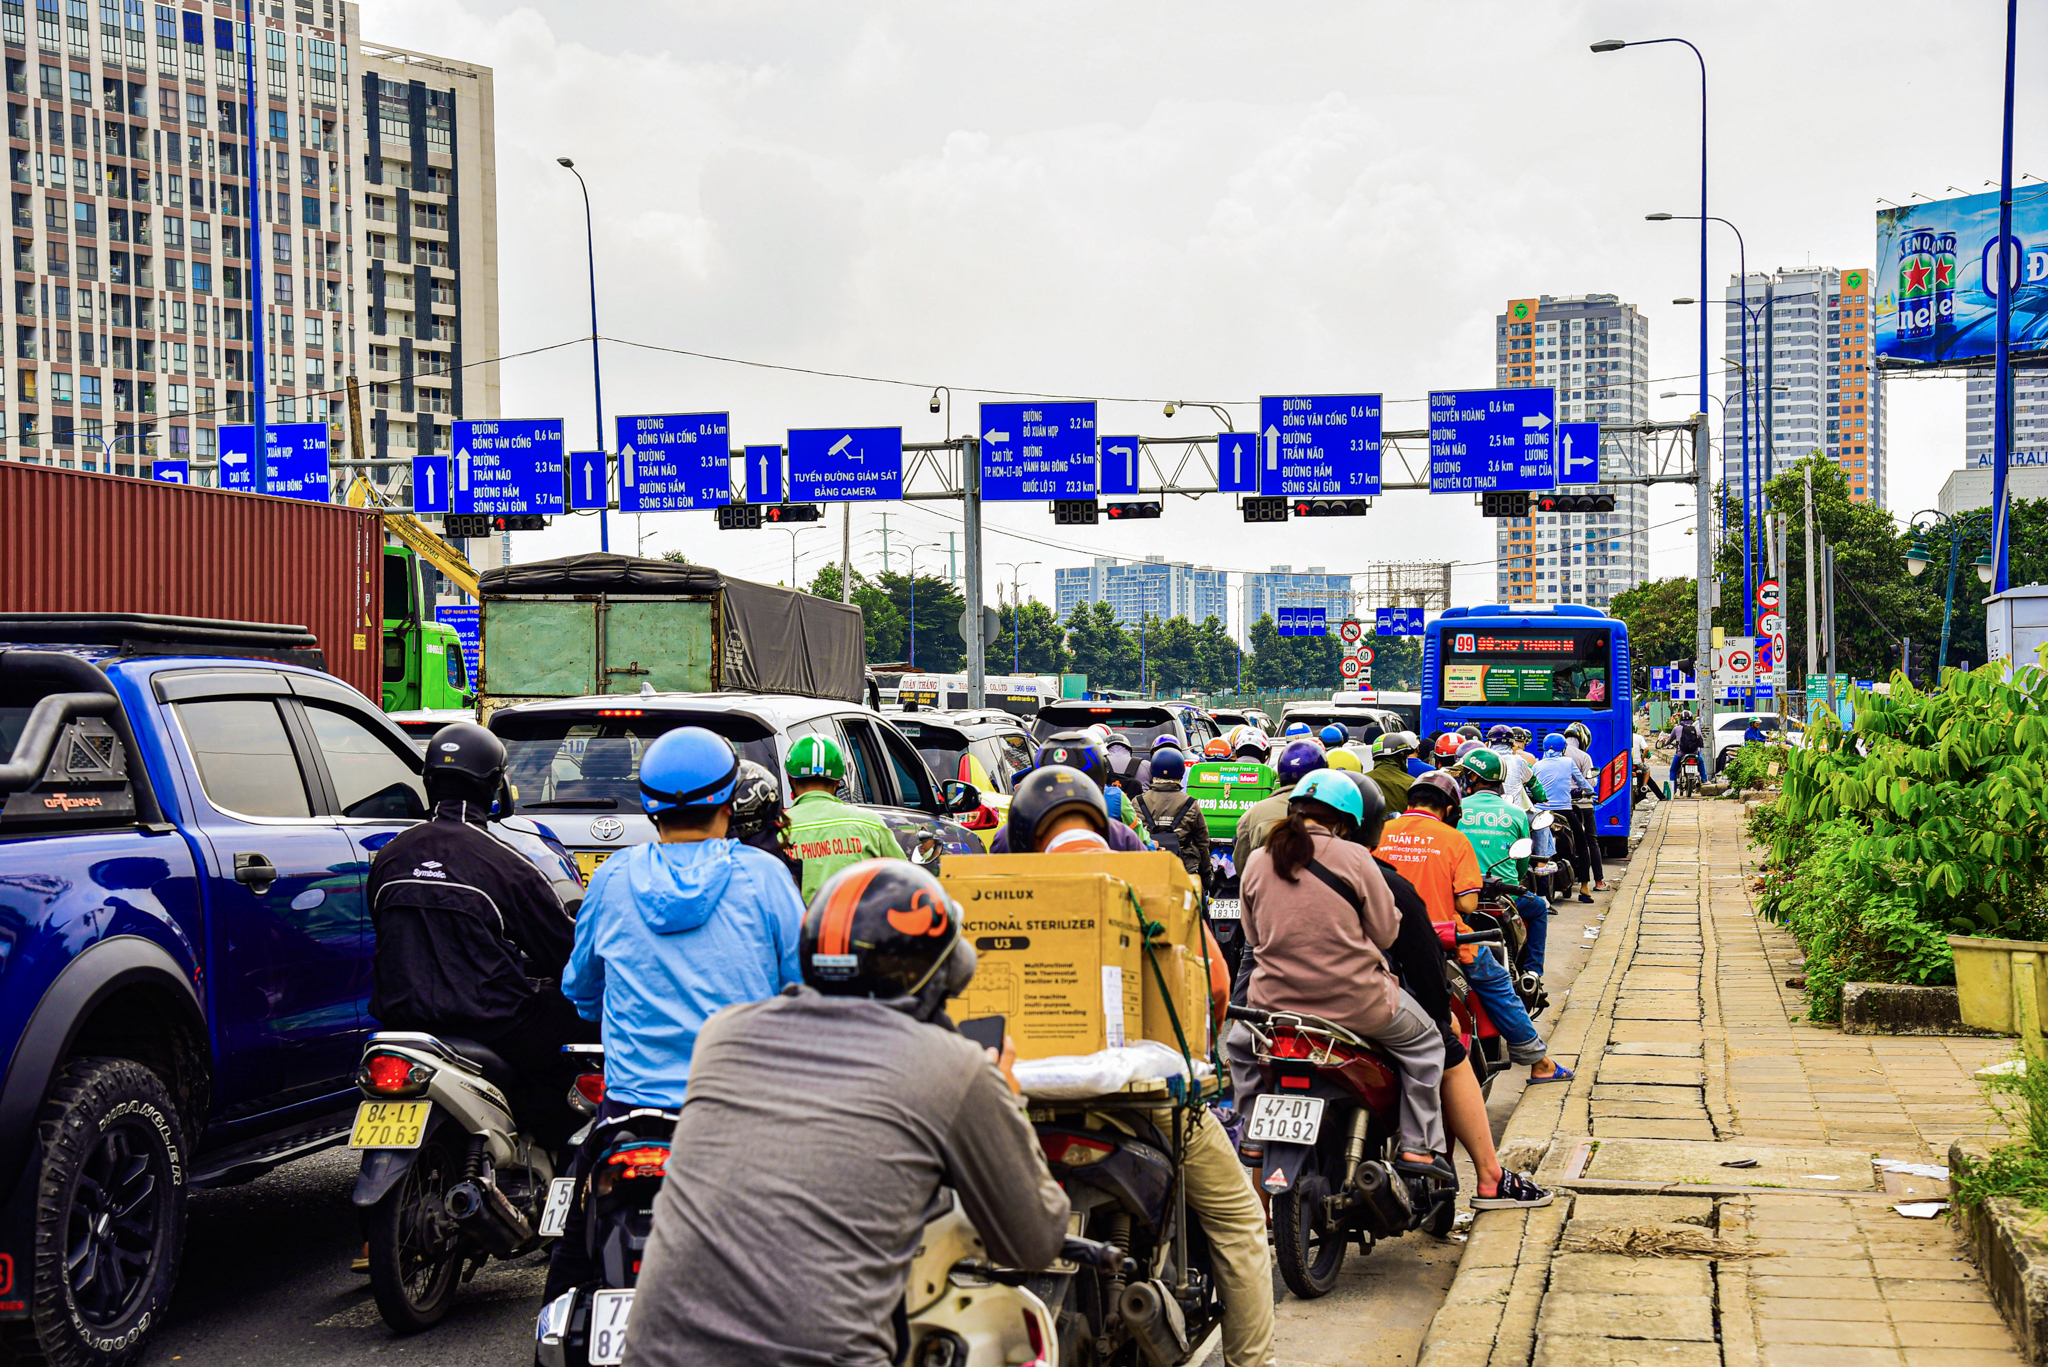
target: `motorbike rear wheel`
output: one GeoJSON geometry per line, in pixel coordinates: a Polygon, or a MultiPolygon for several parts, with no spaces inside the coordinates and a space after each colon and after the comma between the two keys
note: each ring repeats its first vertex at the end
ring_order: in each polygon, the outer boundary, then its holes
{"type": "Polygon", "coordinates": [[[1347,1252],[1348,1240],[1345,1231],[1326,1228],[1321,1212],[1328,1189],[1327,1181],[1320,1173],[1304,1172],[1297,1180],[1293,1190],[1272,1197],[1273,1232],[1276,1255],[1283,1281],[1294,1294],[1306,1300],[1321,1297],[1333,1289],[1347,1252]]]}
{"type": "Polygon", "coordinates": [[[459,1178],[459,1156],[446,1144],[437,1140],[423,1145],[413,1166],[368,1212],[369,1277],[380,1315],[397,1334],[412,1334],[428,1329],[443,1319],[459,1285],[464,1240],[443,1207],[446,1194],[459,1178]]]}

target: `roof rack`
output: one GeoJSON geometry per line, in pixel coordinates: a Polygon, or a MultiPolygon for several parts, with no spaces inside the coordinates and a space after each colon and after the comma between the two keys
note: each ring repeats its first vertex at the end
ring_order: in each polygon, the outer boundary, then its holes
{"type": "Polygon", "coordinates": [[[109,649],[123,656],[200,655],[266,659],[325,670],[324,653],[315,635],[304,626],[137,613],[0,613],[0,644],[53,645],[109,649]]]}

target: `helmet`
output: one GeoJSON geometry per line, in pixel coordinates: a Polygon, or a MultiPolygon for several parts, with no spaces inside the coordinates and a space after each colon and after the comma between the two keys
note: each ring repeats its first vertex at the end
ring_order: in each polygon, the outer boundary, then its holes
{"type": "Polygon", "coordinates": [[[1592,741],[1590,729],[1581,721],[1574,721],[1566,726],[1564,735],[1577,741],[1581,749],[1590,751],[1592,741]]]}
{"type": "Polygon", "coordinates": [[[1434,755],[1440,761],[1448,761],[1454,759],[1462,746],[1464,738],[1455,732],[1447,732],[1439,737],[1435,744],[1434,755]]]}
{"type": "Polygon", "coordinates": [[[1284,727],[1283,738],[1291,738],[1301,736],[1307,736],[1311,734],[1311,729],[1306,722],[1293,722],[1284,727]]]}
{"type": "Polygon", "coordinates": [[[742,839],[773,830],[783,810],[782,794],[775,776],[763,766],[750,760],[742,760],[733,797],[733,812],[728,831],[729,838],[742,839]]]}
{"type": "Polygon", "coordinates": [[[1091,736],[1097,744],[1106,746],[1110,740],[1113,733],[1105,723],[1096,723],[1084,728],[1085,732],[1091,736]]]}
{"type": "Polygon", "coordinates": [[[1455,828],[1462,816],[1462,792],[1456,779],[1447,772],[1438,771],[1418,777],[1410,787],[1411,806],[1418,790],[1429,789],[1444,795],[1450,804],[1444,819],[1455,828]]]}
{"type": "Polygon", "coordinates": [[[1099,787],[1107,781],[1107,759],[1105,748],[1093,733],[1094,727],[1086,731],[1072,731],[1055,734],[1039,747],[1036,756],[1036,767],[1059,766],[1081,771],[1099,787]]]}
{"type": "Polygon", "coordinates": [[[1467,739],[1460,744],[1456,752],[1456,756],[1461,759],[1472,752],[1486,748],[1481,741],[1474,739],[1467,739]]]}
{"type": "Polygon", "coordinates": [[[846,775],[846,762],[842,751],[836,741],[822,736],[808,735],[798,739],[790,748],[786,766],[791,779],[818,779],[843,780],[846,775]]]}
{"type": "Polygon", "coordinates": [[[1351,838],[1369,848],[1376,847],[1380,840],[1386,816],[1386,803],[1383,791],[1375,781],[1362,772],[1338,771],[1343,778],[1351,782],[1360,795],[1362,812],[1358,830],[1353,833],[1351,838]]]}
{"type": "Polygon", "coordinates": [[[886,998],[921,997],[932,987],[939,1001],[960,991],[973,976],[974,950],[962,935],[963,911],[928,870],[901,859],[871,859],[849,866],[825,882],[806,911],[799,930],[798,958],[805,983],[825,995],[886,998]]]}
{"type": "Polygon", "coordinates": [[[1284,786],[1298,783],[1304,776],[1327,766],[1327,759],[1321,744],[1303,736],[1292,741],[1282,750],[1275,764],[1279,783],[1284,786]]]}
{"type": "Polygon", "coordinates": [[[1544,737],[1543,748],[1546,754],[1560,754],[1565,752],[1566,748],[1565,737],[1561,734],[1553,732],[1544,737]]]}
{"type": "Polygon", "coordinates": [[[1179,782],[1185,777],[1186,763],[1184,755],[1176,748],[1169,747],[1155,750],[1152,755],[1150,770],[1152,778],[1179,782]]]}
{"type": "Polygon", "coordinates": [[[471,722],[454,722],[438,730],[429,742],[423,780],[428,793],[438,801],[442,795],[486,805],[492,800],[502,780],[507,763],[507,751],[502,741],[486,728],[471,722]]]}
{"type": "Polygon", "coordinates": [[[739,774],[739,760],[731,743],[717,733],[698,727],[679,727],[657,736],[640,757],[639,780],[642,808],[649,816],[683,807],[722,805],[732,799],[739,774]]]}
{"type": "Polygon", "coordinates": [[[1340,748],[1329,750],[1327,757],[1327,764],[1330,769],[1357,772],[1363,772],[1364,766],[1356,752],[1348,748],[1340,748]]]}
{"type": "Polygon", "coordinates": [[[1204,758],[1221,759],[1226,759],[1230,757],[1231,751],[1230,741],[1222,737],[1217,737],[1209,740],[1204,747],[1203,752],[1204,758]]]}
{"type": "Polygon", "coordinates": [[[1385,733],[1374,742],[1373,753],[1378,758],[1398,758],[1414,752],[1420,745],[1419,738],[1414,733],[1403,730],[1385,733]]]}
{"type": "Polygon", "coordinates": [[[1334,723],[1324,726],[1317,736],[1326,746],[1339,746],[1348,742],[1349,734],[1345,727],[1334,723]]]}
{"type": "Polygon", "coordinates": [[[1526,727],[1516,726],[1512,728],[1515,742],[1525,745],[1529,743],[1534,739],[1533,731],[1526,727]]]}
{"type": "Polygon", "coordinates": [[[1457,734],[1462,737],[1469,739],[1479,739],[1481,735],[1480,729],[1476,724],[1466,723],[1459,728],[1457,734]]]}
{"type": "Polygon", "coordinates": [[[1467,777],[1467,782],[1499,788],[1504,781],[1505,767],[1499,754],[1488,748],[1475,748],[1462,755],[1458,766],[1467,777]]]}
{"type": "Polygon", "coordinates": [[[1074,767],[1047,762],[1017,783],[1009,805],[1007,831],[1009,849],[1016,854],[1035,852],[1038,832],[1055,817],[1075,811],[1087,814],[1098,832],[1107,835],[1110,821],[1106,800],[1100,787],[1087,775],[1074,767]]]}
{"type": "Polygon", "coordinates": [[[1163,732],[1154,738],[1150,749],[1155,753],[1164,748],[1182,749],[1181,745],[1176,741],[1171,733],[1163,732]]]}
{"type": "Polygon", "coordinates": [[[1271,747],[1269,739],[1263,732],[1254,727],[1244,726],[1234,732],[1231,741],[1233,756],[1253,758],[1263,763],[1269,755],[1271,747]]]}
{"type": "Polygon", "coordinates": [[[1311,774],[1302,781],[1289,796],[1289,805],[1307,801],[1319,802],[1348,816],[1355,822],[1363,822],[1363,803],[1355,786],[1340,774],[1324,770],[1311,774]]]}
{"type": "Polygon", "coordinates": [[[1489,745],[1500,745],[1512,743],[1514,736],[1515,729],[1505,724],[1496,724],[1487,730],[1485,738],[1489,745]]]}

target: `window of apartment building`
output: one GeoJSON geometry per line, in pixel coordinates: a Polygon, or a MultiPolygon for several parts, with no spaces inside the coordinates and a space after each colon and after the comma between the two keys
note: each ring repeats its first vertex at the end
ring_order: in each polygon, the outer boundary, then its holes
{"type": "Polygon", "coordinates": [[[184,220],[177,216],[166,216],[163,225],[163,244],[168,248],[182,249],[184,245],[184,220]]]}
{"type": "Polygon", "coordinates": [[[278,264],[290,264],[292,260],[292,234],[288,231],[272,230],[273,261],[278,264]]]}

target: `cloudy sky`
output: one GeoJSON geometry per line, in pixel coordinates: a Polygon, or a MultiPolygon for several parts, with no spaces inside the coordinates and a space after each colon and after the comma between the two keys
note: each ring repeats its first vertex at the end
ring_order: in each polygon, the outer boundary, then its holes
{"type": "MultiPolygon", "coordinates": [[[[1424,426],[1428,389],[1492,384],[1494,316],[1514,297],[1613,291],[1650,316],[1653,417],[1690,413],[1698,361],[1695,313],[1669,301],[1697,293],[1697,240],[1691,225],[1645,223],[1646,211],[1697,209],[1699,85],[1690,53],[1671,45],[1591,55],[1592,39],[1686,36],[1705,52],[1711,76],[1711,209],[1744,229],[1752,266],[1871,266],[1876,200],[1977,190],[1997,175],[2004,6],[1994,0],[1717,3],[1074,3],[564,0],[364,0],[364,36],[495,68],[502,349],[510,354],[588,331],[582,205],[562,154],[586,172],[595,206],[600,324],[607,337],[758,362],[905,381],[902,385],[812,376],[608,344],[603,355],[606,414],[730,410],[735,443],[777,441],[793,425],[902,424],[907,441],[946,435],[926,405],[932,385],[952,387],[952,431],[972,430],[979,388],[1101,396],[1100,430],[1165,436],[1218,430],[1213,414],[1162,415],[1164,400],[1222,403],[1249,428],[1261,393],[1382,392],[1388,428],[1424,426]]],[[[1491,530],[1464,497],[1384,496],[1366,519],[1247,527],[1223,497],[1172,501],[1162,522],[1057,532],[1043,504],[990,506],[990,584],[1021,560],[1026,594],[1050,597],[1053,566],[1150,553],[1238,570],[1452,558],[1461,602],[1491,596],[1491,530]]],[[[1898,510],[1928,507],[1963,447],[1960,380],[1891,383],[1891,476],[1898,510]]],[[[572,448],[590,445],[588,345],[504,364],[505,416],[565,416],[572,448]]],[[[785,532],[717,533],[707,512],[646,517],[645,552],[675,549],[738,574],[786,580],[791,544],[785,532]]],[[[2048,173],[2048,10],[2022,5],[2017,171],[2048,173]]],[[[957,503],[859,509],[854,553],[878,570],[886,510],[893,569],[909,546],[945,546],[957,503]]],[[[1690,490],[1665,485],[1651,502],[1654,572],[1688,572],[1690,490]]],[[[595,517],[519,538],[521,559],[597,548],[595,517]]],[[[839,553],[838,513],[797,536],[802,579],[839,553]]],[[[1736,267],[1731,239],[1712,239],[1714,294],[1736,267]]],[[[613,548],[631,550],[634,518],[613,517],[613,548]]]]}

